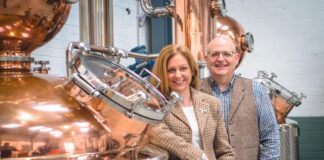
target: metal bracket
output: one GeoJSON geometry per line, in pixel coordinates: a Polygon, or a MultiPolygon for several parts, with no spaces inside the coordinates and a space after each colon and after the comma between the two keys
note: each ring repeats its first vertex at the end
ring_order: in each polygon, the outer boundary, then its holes
{"type": "Polygon", "coordinates": [[[144,92],[142,91],[138,91],[136,94],[139,98],[136,102],[132,104],[129,111],[127,111],[125,115],[129,118],[133,118],[134,116],[134,112],[136,112],[136,111],[140,105],[141,104],[144,102],[148,103],[150,101],[150,97],[144,92]]]}

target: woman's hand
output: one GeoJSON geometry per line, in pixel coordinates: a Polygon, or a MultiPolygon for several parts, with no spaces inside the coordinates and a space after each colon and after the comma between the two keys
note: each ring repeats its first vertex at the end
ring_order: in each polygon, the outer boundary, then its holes
{"type": "Polygon", "coordinates": [[[201,157],[201,160],[208,160],[208,158],[204,152],[201,157]]]}

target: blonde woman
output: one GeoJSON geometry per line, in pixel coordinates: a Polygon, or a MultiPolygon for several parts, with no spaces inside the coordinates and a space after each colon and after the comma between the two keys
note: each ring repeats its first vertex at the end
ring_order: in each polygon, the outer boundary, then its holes
{"type": "MultiPolygon", "coordinates": [[[[186,159],[190,160],[201,159],[207,159],[212,160],[221,159],[234,159],[234,155],[231,147],[229,143],[221,111],[221,105],[218,99],[209,95],[196,90],[198,86],[198,67],[189,49],[184,46],[176,45],[169,45],[161,50],[160,54],[156,60],[154,65],[153,72],[162,82],[158,88],[167,98],[173,90],[182,96],[183,101],[177,104],[166,117],[164,121],[153,126],[148,133],[150,139],[150,143],[168,151],[169,159],[186,159]]],[[[151,83],[154,85],[158,84],[156,80],[152,78],[151,83]]]]}

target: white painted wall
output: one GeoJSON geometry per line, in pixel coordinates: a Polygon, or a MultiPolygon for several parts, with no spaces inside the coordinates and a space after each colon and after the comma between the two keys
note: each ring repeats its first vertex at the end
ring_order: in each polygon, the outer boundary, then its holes
{"type": "Polygon", "coordinates": [[[250,78],[257,77],[257,70],[263,70],[276,73],[279,76],[275,80],[280,84],[292,91],[305,93],[307,97],[299,107],[293,109],[288,116],[324,116],[324,85],[323,81],[324,77],[324,9],[324,1],[320,0],[275,0],[269,1],[261,0],[228,0],[227,3],[228,14],[239,22],[244,27],[245,31],[252,32],[255,39],[255,49],[253,53],[247,55],[243,63],[238,70],[244,76],[250,78]]]}
{"type": "MultiPolygon", "coordinates": [[[[308,96],[299,107],[293,109],[289,116],[324,116],[324,84],[321,79],[324,79],[324,41],[324,0],[275,0],[269,1],[261,0],[227,0],[228,15],[239,21],[246,31],[253,33],[255,40],[255,49],[253,53],[247,55],[245,60],[238,70],[244,76],[248,78],[253,78],[257,76],[257,71],[264,70],[269,73],[273,72],[278,75],[276,81],[290,90],[298,93],[303,92],[308,96]]],[[[114,0],[114,33],[115,47],[117,47],[129,50],[138,45],[147,44],[147,37],[145,36],[146,28],[142,27],[138,29],[136,17],[137,9],[137,0],[114,0]],[[126,8],[130,9],[131,13],[127,14],[126,8]]],[[[79,23],[78,4],[74,4],[66,24],[56,37],[44,46],[34,51],[32,55],[37,60],[50,60],[51,71],[48,73],[60,76],[65,76],[65,49],[69,41],[79,41],[79,23]]],[[[120,63],[126,65],[135,61],[131,59],[129,60],[124,60],[120,63]]],[[[142,15],[141,9],[139,9],[140,15],[142,15]]]]}
{"type": "Polygon", "coordinates": [[[66,76],[66,68],[65,51],[67,46],[69,42],[74,42],[79,41],[79,9],[78,4],[73,4],[71,8],[70,14],[67,21],[59,33],[51,40],[43,46],[38,48],[32,52],[31,57],[35,57],[35,61],[43,60],[41,61],[50,61],[50,64],[48,65],[51,69],[50,68],[49,74],[51,74],[62,77],[66,76]]]}
{"type": "MultiPolygon", "coordinates": [[[[138,26],[138,17],[142,17],[144,14],[142,10],[138,4],[138,0],[113,0],[114,26],[113,24],[114,32],[114,47],[123,48],[121,49],[130,50],[139,45],[147,45],[148,41],[148,36],[147,32],[149,27],[146,23],[142,26],[138,26]],[[127,7],[130,11],[130,14],[126,11],[127,7]]],[[[77,3],[72,5],[71,11],[66,23],[59,33],[49,42],[43,46],[37,49],[32,52],[32,57],[34,57],[36,61],[43,60],[50,61],[50,65],[47,65],[52,69],[48,72],[51,74],[63,77],[66,76],[65,53],[66,48],[69,42],[79,41],[79,4],[77,3]]],[[[134,63],[135,61],[132,57],[127,59],[122,59],[120,63],[123,65],[127,66],[134,63]]]]}

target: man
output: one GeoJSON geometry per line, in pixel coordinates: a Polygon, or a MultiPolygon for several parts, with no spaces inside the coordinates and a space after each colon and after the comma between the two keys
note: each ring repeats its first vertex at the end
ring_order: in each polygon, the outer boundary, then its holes
{"type": "Polygon", "coordinates": [[[278,159],[280,150],[280,144],[279,131],[274,112],[268,95],[264,87],[260,84],[251,80],[239,77],[233,73],[241,61],[241,55],[244,51],[230,38],[226,36],[219,35],[208,44],[207,53],[204,57],[211,76],[200,81],[199,87],[201,91],[211,94],[219,98],[222,103],[222,112],[229,138],[230,143],[232,146],[236,157],[241,160],[272,159],[278,159]]]}

